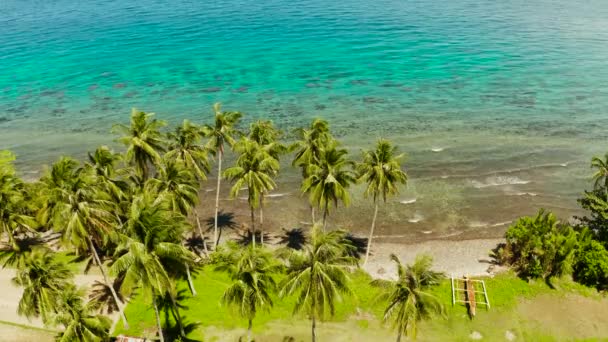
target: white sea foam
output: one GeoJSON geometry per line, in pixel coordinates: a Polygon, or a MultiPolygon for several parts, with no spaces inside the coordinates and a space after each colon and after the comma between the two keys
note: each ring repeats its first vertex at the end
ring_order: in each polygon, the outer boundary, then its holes
{"type": "Polygon", "coordinates": [[[431,151],[434,152],[440,152],[444,151],[444,148],[442,147],[435,147],[431,148],[431,151]]]}
{"type": "Polygon", "coordinates": [[[474,180],[470,182],[474,187],[479,189],[489,187],[509,185],[521,185],[531,183],[527,180],[523,180],[518,177],[510,176],[494,176],[490,177],[487,177],[484,182],[474,180]]]}
{"type": "Polygon", "coordinates": [[[411,218],[407,220],[409,221],[407,222],[413,223],[417,223],[423,220],[424,218],[423,216],[417,213],[411,218]]]}
{"type": "Polygon", "coordinates": [[[432,233],[432,231],[428,230],[424,230],[426,231],[421,231],[422,234],[426,234],[427,235],[432,233]]]}
{"type": "Polygon", "coordinates": [[[273,194],[269,194],[265,196],[269,198],[283,197],[289,194],[287,193],[275,193],[273,194]]]}
{"type": "Polygon", "coordinates": [[[505,222],[501,222],[490,225],[492,227],[498,227],[508,225],[512,223],[512,221],[503,221],[505,222]]]}
{"type": "Polygon", "coordinates": [[[403,204],[411,204],[416,202],[418,200],[415,198],[410,198],[412,199],[401,200],[400,203],[403,204]]]}
{"type": "Polygon", "coordinates": [[[521,196],[529,196],[534,197],[538,195],[537,193],[531,192],[515,192],[517,193],[513,193],[510,195],[521,196]]]}
{"type": "Polygon", "coordinates": [[[487,227],[489,224],[485,222],[477,221],[472,221],[469,223],[469,227],[474,228],[478,228],[487,227]]]}

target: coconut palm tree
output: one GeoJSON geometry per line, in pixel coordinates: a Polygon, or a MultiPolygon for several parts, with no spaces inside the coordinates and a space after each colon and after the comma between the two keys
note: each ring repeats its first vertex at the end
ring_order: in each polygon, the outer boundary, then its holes
{"type": "Polygon", "coordinates": [[[262,194],[271,190],[276,186],[273,177],[277,174],[279,167],[279,162],[264,150],[255,142],[247,138],[242,138],[235,146],[235,150],[239,155],[235,166],[228,168],[223,175],[234,183],[231,189],[231,197],[237,198],[242,188],[246,186],[248,190],[248,201],[251,211],[251,221],[252,245],[255,246],[255,237],[256,233],[255,224],[255,210],[259,205],[262,194]]]}
{"type": "Polygon", "coordinates": [[[24,182],[16,176],[15,170],[12,164],[12,154],[4,153],[3,156],[4,160],[0,166],[0,234],[6,234],[10,243],[14,239],[15,235],[28,232],[33,232],[37,226],[37,222],[29,214],[25,197],[26,188],[24,182]]]}
{"type": "Polygon", "coordinates": [[[120,242],[116,253],[117,257],[111,267],[111,272],[116,275],[124,274],[124,279],[122,287],[127,293],[136,287],[142,288],[147,297],[151,299],[156,315],[160,340],[164,341],[156,297],[173,289],[172,277],[182,273],[181,267],[186,264],[193,265],[194,255],[179,243],[187,226],[185,218],[180,213],[172,211],[166,201],[157,201],[154,193],[145,192],[135,197],[131,206],[129,219],[125,224],[124,233],[119,237],[120,242]]]}
{"type": "MultiPolygon", "coordinates": [[[[157,201],[166,201],[172,211],[180,213],[186,218],[193,210],[198,202],[198,184],[194,174],[180,162],[170,161],[165,161],[164,165],[159,168],[158,177],[150,179],[146,185],[150,193],[158,193],[157,201]]],[[[196,295],[196,290],[193,283],[188,262],[185,266],[188,282],[193,295],[196,295]]],[[[204,244],[204,237],[198,223],[199,231],[204,244]]]]}
{"type": "Polygon", "coordinates": [[[30,235],[23,234],[16,236],[10,241],[4,242],[0,248],[0,260],[2,263],[2,268],[9,267],[17,269],[23,268],[30,254],[36,250],[44,250],[48,248],[45,244],[49,241],[43,238],[38,234],[30,235]]]}
{"type": "Polygon", "coordinates": [[[374,204],[374,213],[364,261],[365,266],[369,257],[374,230],[378,212],[378,199],[381,198],[385,204],[387,197],[399,193],[398,185],[407,183],[407,175],[401,168],[401,160],[404,155],[397,155],[397,148],[391,145],[390,141],[384,140],[379,140],[375,150],[368,150],[363,152],[363,161],[357,167],[359,179],[367,184],[364,194],[365,197],[372,197],[374,204]]]}
{"type": "Polygon", "coordinates": [[[96,175],[89,172],[87,168],[75,169],[76,164],[64,159],[53,165],[51,173],[43,178],[48,187],[48,202],[50,206],[50,222],[54,230],[61,233],[61,240],[64,245],[73,248],[79,253],[89,255],[100,269],[105,283],[111,291],[124,324],[128,328],[128,324],[121,301],[111,285],[112,284],[96,249],[108,243],[114,228],[118,226],[117,217],[114,213],[116,206],[111,197],[102,187],[98,186],[96,175]],[[60,178],[68,176],[72,177],[70,182],[59,182],[53,181],[53,175],[60,178]]]}
{"type": "MultiPolygon", "coordinates": [[[[206,175],[210,169],[208,151],[206,147],[201,144],[203,133],[200,127],[185,119],[180,126],[177,127],[174,133],[169,133],[169,146],[168,151],[165,155],[166,160],[178,162],[183,164],[185,168],[193,172],[198,180],[199,184],[207,179],[206,175]]],[[[194,215],[200,237],[206,248],[206,244],[199,217],[196,210],[194,208],[192,212],[194,215]]]]}
{"type": "Polygon", "coordinates": [[[113,130],[124,135],[117,140],[127,147],[125,155],[125,161],[134,167],[143,180],[149,179],[150,171],[150,167],[158,165],[161,161],[160,152],[165,151],[165,142],[160,130],[167,123],[153,118],[154,114],[150,113],[146,113],[133,108],[129,126],[122,124],[114,125],[113,130]]]}
{"type": "Polygon", "coordinates": [[[417,331],[417,322],[428,317],[433,313],[444,314],[444,309],[439,299],[430,293],[429,289],[437,285],[445,276],[443,273],[432,271],[432,258],[427,255],[418,256],[412,265],[403,266],[396,255],[391,254],[391,260],[395,262],[397,267],[398,279],[395,281],[385,281],[379,280],[372,282],[376,285],[383,287],[386,291],[377,299],[388,300],[388,305],[384,312],[384,321],[392,321],[393,329],[397,329],[397,342],[401,341],[402,335],[410,336],[415,340],[417,331]]]}
{"type": "MultiPolygon", "coordinates": [[[[290,146],[290,150],[296,151],[292,162],[292,166],[301,168],[302,176],[302,180],[308,179],[309,175],[308,171],[311,164],[317,164],[320,157],[321,150],[328,145],[332,145],[334,140],[330,132],[329,125],[327,121],[315,118],[308,129],[301,128],[296,130],[295,132],[299,139],[294,144],[290,146]]],[[[314,207],[312,204],[310,208],[311,209],[312,223],[315,224],[315,214],[314,207]]]]}
{"type": "Polygon", "coordinates": [[[193,172],[201,183],[207,179],[206,175],[209,171],[209,163],[208,150],[201,144],[202,134],[201,128],[188,120],[184,120],[181,125],[176,128],[174,132],[168,134],[169,141],[168,148],[165,158],[169,160],[183,163],[185,167],[193,172]]]}
{"type": "Polygon", "coordinates": [[[130,191],[128,183],[121,178],[125,175],[120,175],[117,169],[117,163],[122,160],[122,156],[118,153],[114,153],[108,146],[100,146],[92,153],[88,153],[88,160],[85,165],[85,167],[91,169],[93,174],[95,174],[97,181],[104,191],[112,196],[112,201],[118,203],[127,199],[130,191]]]}
{"type": "Polygon", "coordinates": [[[269,251],[263,249],[250,247],[244,249],[236,244],[231,244],[226,254],[221,259],[222,261],[216,266],[216,270],[227,272],[230,277],[232,282],[225,291],[222,297],[222,302],[237,309],[239,315],[248,320],[248,330],[247,341],[252,341],[251,337],[253,321],[258,311],[263,310],[268,310],[273,306],[272,295],[276,289],[275,277],[281,271],[281,265],[275,261],[272,255],[269,251]]]}
{"type": "Polygon", "coordinates": [[[606,153],[603,160],[599,157],[593,157],[591,163],[591,167],[597,169],[593,176],[593,180],[595,181],[595,185],[594,185],[596,189],[603,187],[608,190],[608,153],[606,153]]]}
{"type": "MultiPolygon", "coordinates": [[[[250,125],[250,129],[248,137],[255,142],[272,157],[278,161],[279,161],[281,155],[287,153],[288,147],[278,140],[282,137],[282,133],[274,127],[272,121],[266,120],[258,120],[250,125]]],[[[263,207],[264,199],[267,194],[264,191],[260,197],[259,213],[260,230],[263,231],[264,216],[263,207]]]]}
{"type": "Polygon", "coordinates": [[[230,112],[222,111],[220,102],[213,105],[215,118],[213,126],[209,125],[205,125],[202,130],[203,134],[209,138],[207,145],[208,150],[217,156],[218,161],[217,182],[214,221],[214,243],[216,248],[219,242],[218,231],[219,200],[222,172],[222,164],[224,153],[224,149],[225,145],[231,146],[235,143],[234,136],[239,134],[235,127],[243,115],[239,112],[230,112]]]}
{"type": "Polygon", "coordinates": [[[310,243],[305,245],[302,251],[294,251],[289,258],[287,274],[279,292],[280,298],[295,294],[297,298],[293,312],[306,311],[312,322],[312,341],[316,341],[316,319],[322,319],[327,313],[334,314],[336,301],[341,299],[340,295],[351,293],[347,271],[347,267],[356,263],[356,260],[349,256],[349,251],[353,247],[345,243],[345,231],[322,232],[319,226],[315,225],[312,230],[310,243]]]}
{"type": "Polygon", "coordinates": [[[58,295],[57,314],[54,319],[55,323],[63,326],[64,330],[60,332],[57,338],[57,342],[99,342],[109,340],[109,332],[111,325],[111,320],[107,317],[103,315],[94,313],[97,305],[94,301],[84,302],[83,298],[85,291],[82,289],[76,289],[73,285],[68,287],[58,295]]]}
{"type": "Polygon", "coordinates": [[[355,175],[351,170],[353,163],[346,159],[347,151],[343,149],[339,149],[334,146],[320,150],[318,164],[310,164],[307,170],[308,176],[303,182],[301,188],[301,192],[309,194],[309,198],[310,204],[323,210],[323,227],[325,230],[327,222],[326,220],[332,203],[336,208],[340,201],[347,207],[350,202],[350,196],[347,188],[356,181],[355,175]]]}
{"type": "Polygon", "coordinates": [[[56,312],[57,304],[57,299],[63,291],[67,289],[72,280],[73,276],[72,272],[68,269],[66,264],[54,258],[53,254],[48,251],[38,250],[29,254],[22,268],[18,269],[16,275],[12,280],[15,285],[23,287],[23,293],[18,305],[18,314],[25,316],[29,319],[33,317],[41,317],[44,324],[50,323],[52,315],[56,312]]]}

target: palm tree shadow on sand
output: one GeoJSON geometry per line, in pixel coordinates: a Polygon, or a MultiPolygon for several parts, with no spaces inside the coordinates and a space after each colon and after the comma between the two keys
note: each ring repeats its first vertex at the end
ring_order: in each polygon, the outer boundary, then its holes
{"type": "Polygon", "coordinates": [[[348,255],[358,260],[366,254],[368,238],[362,237],[357,237],[350,233],[349,233],[344,237],[345,243],[346,243],[352,246],[352,248],[348,250],[348,255]]]}
{"type": "MultiPolygon", "coordinates": [[[[252,234],[251,230],[245,230],[245,231],[238,233],[237,239],[236,237],[235,240],[238,244],[243,246],[247,246],[252,243],[252,234]]],[[[261,244],[262,240],[262,234],[261,232],[256,230],[255,235],[255,240],[256,244],[261,244]]],[[[270,237],[268,233],[264,233],[264,241],[269,243],[270,237]]]]}
{"type": "MultiPolygon", "coordinates": [[[[234,213],[228,213],[221,210],[218,214],[218,243],[221,239],[222,232],[226,229],[237,229],[238,225],[234,218],[234,213]]],[[[205,222],[208,228],[206,232],[213,232],[215,223],[215,217],[211,217],[207,219],[206,218],[205,222]]]]}
{"type": "Polygon", "coordinates": [[[291,229],[283,229],[283,234],[279,238],[279,244],[285,245],[285,247],[296,250],[301,250],[308,240],[304,232],[303,228],[295,228],[291,229]]]}

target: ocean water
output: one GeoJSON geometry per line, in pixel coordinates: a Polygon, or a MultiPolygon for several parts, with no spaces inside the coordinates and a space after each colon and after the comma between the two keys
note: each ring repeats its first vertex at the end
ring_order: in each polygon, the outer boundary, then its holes
{"type": "MultiPolygon", "coordinates": [[[[575,199],[590,182],[589,158],[608,150],[608,2],[597,0],[498,0],[353,0],[333,1],[311,0],[141,1],[0,0],[0,149],[11,149],[19,155],[19,169],[34,178],[44,166],[63,154],[81,156],[99,144],[113,144],[111,124],[128,120],[131,106],[152,112],[173,124],[185,118],[201,122],[210,120],[212,103],[220,100],[226,108],[243,111],[249,120],[268,117],[285,130],[302,125],[319,116],[329,119],[335,132],[355,154],[381,137],[390,138],[408,155],[407,168],[411,181],[406,191],[386,205],[379,225],[383,236],[422,238],[499,235],[513,218],[546,207],[566,216],[579,213],[575,199]]],[[[277,226],[295,225],[304,220],[306,207],[294,191],[298,173],[288,171],[282,176],[280,192],[289,194],[269,199],[277,214],[277,226]]],[[[365,230],[361,225],[369,214],[369,204],[357,195],[351,209],[336,212],[334,218],[349,228],[365,230]]]]}

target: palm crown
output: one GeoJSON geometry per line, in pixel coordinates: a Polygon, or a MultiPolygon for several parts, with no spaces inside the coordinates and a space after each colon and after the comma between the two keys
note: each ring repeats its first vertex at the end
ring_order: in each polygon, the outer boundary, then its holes
{"type": "Polygon", "coordinates": [[[147,179],[150,172],[150,165],[155,165],[159,164],[161,160],[160,153],[165,150],[165,142],[161,133],[159,130],[167,124],[165,122],[153,118],[154,114],[139,111],[134,108],[132,112],[129,126],[121,124],[114,126],[114,130],[124,135],[118,140],[126,146],[127,150],[125,154],[125,159],[130,165],[134,166],[143,178],[147,179]]]}

